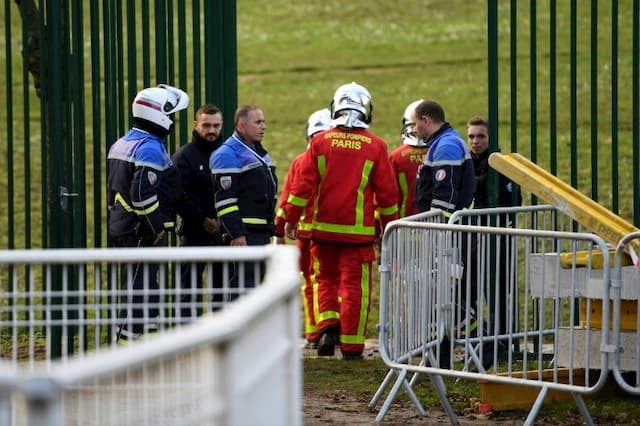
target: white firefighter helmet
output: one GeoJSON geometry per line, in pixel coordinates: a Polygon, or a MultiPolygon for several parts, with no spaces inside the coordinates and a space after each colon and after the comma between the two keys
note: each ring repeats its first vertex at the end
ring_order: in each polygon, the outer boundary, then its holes
{"type": "Polygon", "coordinates": [[[402,136],[401,136],[403,144],[412,146],[421,147],[427,146],[426,145],[423,140],[417,136],[415,128],[415,122],[413,121],[413,117],[416,107],[424,100],[422,99],[411,102],[407,107],[404,112],[402,122],[402,136]]]}
{"type": "Polygon", "coordinates": [[[364,87],[354,82],[340,86],[335,93],[331,105],[331,113],[332,119],[339,118],[341,112],[348,111],[354,111],[360,114],[360,120],[367,124],[371,122],[372,116],[372,100],[369,91],[364,87]]]}
{"type": "Polygon", "coordinates": [[[331,114],[329,109],[325,108],[314,112],[309,116],[307,123],[306,132],[307,137],[310,138],[315,134],[321,131],[327,130],[330,126],[331,120],[331,114]]]}
{"type": "Polygon", "coordinates": [[[176,112],[187,108],[189,104],[189,98],[187,94],[180,89],[168,85],[160,84],[156,87],[146,88],[138,92],[132,104],[132,111],[133,117],[144,119],[157,125],[167,130],[170,129],[173,122],[170,115],[176,112]]]}

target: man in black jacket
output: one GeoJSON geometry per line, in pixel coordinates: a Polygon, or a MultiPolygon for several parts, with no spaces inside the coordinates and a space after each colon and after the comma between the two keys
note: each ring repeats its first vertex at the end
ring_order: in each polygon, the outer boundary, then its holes
{"type": "MultiPolygon", "coordinates": [[[[204,104],[196,111],[195,116],[192,141],[175,152],[172,159],[179,172],[185,197],[179,211],[182,223],[178,230],[181,246],[218,246],[223,244],[214,205],[213,192],[213,184],[209,167],[209,157],[221,144],[220,136],[223,124],[222,114],[219,108],[212,104],[204,104]]],[[[203,288],[203,279],[204,263],[186,263],[181,265],[181,286],[186,292],[180,299],[180,319],[188,319],[202,313],[202,305],[194,291],[203,288]]],[[[209,279],[207,288],[222,288],[222,264],[214,263],[212,267],[212,275],[209,279]]],[[[216,309],[216,302],[222,301],[220,295],[215,294],[213,300],[216,309]]]]}
{"type": "MultiPolygon", "coordinates": [[[[477,234],[472,234],[471,255],[469,266],[472,290],[476,288],[480,278],[486,299],[490,302],[491,321],[492,325],[489,330],[485,330],[485,334],[505,334],[509,332],[507,320],[508,301],[514,299],[508,295],[508,284],[512,271],[509,239],[504,236],[491,237],[488,242],[495,250],[493,258],[488,255],[492,253],[489,247],[484,247],[486,258],[481,260],[478,245],[477,234]],[[488,261],[482,269],[479,262],[488,261]],[[493,263],[495,267],[493,273],[489,262],[493,263]],[[493,279],[489,276],[494,273],[493,279]]],[[[490,191],[488,179],[489,169],[488,159],[492,151],[489,147],[489,128],[488,119],[477,116],[471,118],[467,124],[467,138],[473,160],[476,182],[476,187],[474,195],[474,208],[506,207],[517,206],[521,204],[521,197],[517,185],[504,175],[498,174],[498,182],[497,193],[495,197],[495,207],[490,201],[490,191]]],[[[493,358],[493,346],[489,344],[484,347],[484,360],[485,367],[492,364],[493,358]]],[[[493,215],[497,219],[495,225],[502,227],[510,226],[508,214],[493,215]]],[[[498,357],[506,355],[506,346],[502,344],[498,347],[498,357]]],[[[488,225],[487,215],[481,215],[478,225],[488,225]]]]}

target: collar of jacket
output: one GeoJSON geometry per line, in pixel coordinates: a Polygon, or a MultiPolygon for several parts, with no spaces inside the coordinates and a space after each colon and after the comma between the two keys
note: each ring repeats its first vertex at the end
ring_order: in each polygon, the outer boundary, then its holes
{"type": "Polygon", "coordinates": [[[219,138],[213,142],[209,142],[209,141],[203,138],[197,133],[195,129],[192,132],[192,142],[197,149],[207,154],[210,154],[221,145],[221,138],[219,138]]]}
{"type": "Polygon", "coordinates": [[[446,131],[453,128],[451,126],[448,122],[444,122],[441,127],[428,138],[425,142],[428,148],[436,138],[446,131]]]}
{"type": "Polygon", "coordinates": [[[486,149],[486,150],[479,154],[477,154],[472,151],[471,150],[471,155],[474,161],[480,161],[486,159],[490,154],[491,153],[489,149],[486,149]]]}
{"type": "Polygon", "coordinates": [[[236,131],[235,130],[230,139],[234,139],[240,142],[248,147],[248,148],[257,153],[262,157],[268,152],[262,147],[262,146],[261,142],[259,142],[251,143],[247,141],[236,131]]]}

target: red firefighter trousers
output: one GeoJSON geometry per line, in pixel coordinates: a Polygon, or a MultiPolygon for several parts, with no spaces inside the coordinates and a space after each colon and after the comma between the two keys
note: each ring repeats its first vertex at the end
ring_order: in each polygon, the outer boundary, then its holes
{"type": "Polygon", "coordinates": [[[340,348],[342,352],[359,353],[363,351],[370,304],[370,296],[372,285],[372,264],[375,259],[375,251],[373,245],[356,247],[348,247],[338,245],[312,242],[311,246],[312,266],[312,273],[311,280],[317,297],[314,301],[314,311],[317,329],[319,334],[331,327],[339,327],[340,335],[340,348]]]}

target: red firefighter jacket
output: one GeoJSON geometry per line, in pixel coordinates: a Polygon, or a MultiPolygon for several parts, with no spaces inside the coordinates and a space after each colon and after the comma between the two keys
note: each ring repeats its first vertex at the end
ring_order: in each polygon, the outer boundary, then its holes
{"type": "Polygon", "coordinates": [[[297,175],[290,193],[285,210],[285,221],[291,223],[296,223],[304,210],[316,194],[314,219],[312,226],[312,237],[314,241],[336,242],[346,244],[371,244],[375,239],[374,196],[379,208],[381,224],[383,229],[389,221],[398,218],[398,192],[388,156],[386,142],[366,129],[333,128],[315,135],[303,159],[302,172],[297,175]]]}
{"type": "Polygon", "coordinates": [[[415,202],[415,185],[418,169],[422,163],[427,150],[427,147],[416,147],[408,145],[403,145],[393,150],[390,154],[390,161],[395,175],[399,190],[399,196],[398,201],[400,218],[419,213],[415,202]]]}
{"type": "MultiPolygon", "coordinates": [[[[297,179],[301,169],[303,160],[305,153],[303,152],[294,158],[288,171],[285,182],[280,195],[278,203],[279,207],[276,214],[275,225],[275,235],[278,237],[284,237],[285,212],[284,207],[288,199],[293,182],[297,179]]],[[[313,197],[312,197],[298,223],[298,239],[309,239],[311,236],[311,228],[313,217],[313,197]]]]}

